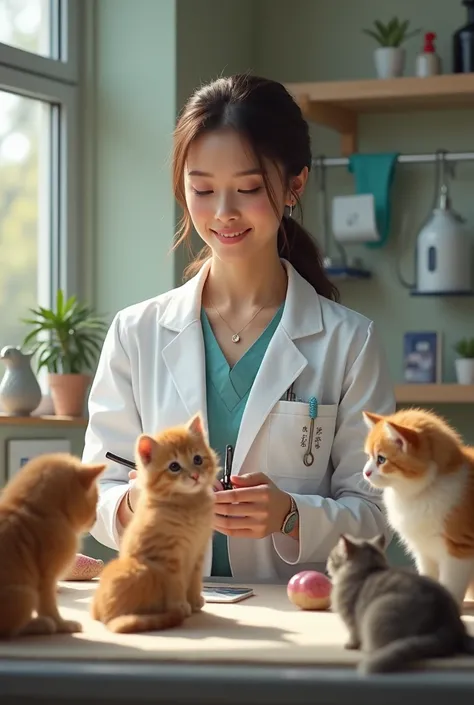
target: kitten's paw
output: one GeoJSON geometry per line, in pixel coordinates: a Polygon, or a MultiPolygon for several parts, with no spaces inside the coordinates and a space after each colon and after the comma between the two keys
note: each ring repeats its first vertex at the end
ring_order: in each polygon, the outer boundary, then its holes
{"type": "Polygon", "coordinates": [[[56,623],[52,618],[44,616],[38,616],[38,617],[31,619],[31,621],[22,628],[20,634],[24,636],[37,635],[49,635],[57,633],[57,627],[56,623]]]}
{"type": "Polygon", "coordinates": [[[354,639],[350,639],[344,644],[344,648],[348,650],[356,650],[360,649],[360,642],[354,639]]]}
{"type": "Polygon", "coordinates": [[[57,630],[58,633],[75,633],[82,632],[83,628],[81,623],[73,620],[65,620],[61,619],[56,622],[57,630]]]}
{"type": "Polygon", "coordinates": [[[199,612],[203,608],[205,604],[205,600],[203,596],[199,595],[200,596],[196,599],[191,601],[191,606],[192,612],[199,612]]]}
{"type": "Polygon", "coordinates": [[[190,603],[186,601],[180,602],[171,602],[168,606],[168,611],[179,612],[183,615],[183,619],[189,617],[192,613],[192,608],[190,603]]]}

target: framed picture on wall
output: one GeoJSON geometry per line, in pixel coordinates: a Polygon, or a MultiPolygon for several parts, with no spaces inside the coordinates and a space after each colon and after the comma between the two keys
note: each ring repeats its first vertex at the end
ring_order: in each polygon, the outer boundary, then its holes
{"type": "Polygon", "coordinates": [[[71,442],[67,439],[9,439],[7,445],[6,481],[10,480],[29,460],[42,454],[62,452],[60,453],[71,453],[71,442]]]}
{"type": "Polygon", "coordinates": [[[441,334],[435,331],[415,331],[413,332],[406,332],[404,336],[404,380],[408,383],[430,384],[441,383],[442,379],[442,341],[441,334]]]}

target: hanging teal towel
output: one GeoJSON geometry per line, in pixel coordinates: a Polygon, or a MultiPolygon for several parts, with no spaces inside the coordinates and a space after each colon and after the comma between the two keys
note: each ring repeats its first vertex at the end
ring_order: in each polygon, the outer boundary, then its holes
{"type": "Polygon", "coordinates": [[[397,161],[398,153],[387,153],[365,154],[355,153],[349,159],[348,170],[354,174],[357,195],[373,193],[375,204],[377,228],[380,235],[380,240],[376,242],[366,243],[367,247],[377,248],[385,245],[389,234],[391,210],[390,205],[390,195],[397,161]]]}

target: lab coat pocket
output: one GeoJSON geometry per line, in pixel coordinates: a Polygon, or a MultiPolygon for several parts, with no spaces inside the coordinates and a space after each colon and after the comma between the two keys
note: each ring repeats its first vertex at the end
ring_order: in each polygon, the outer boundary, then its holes
{"type": "Polygon", "coordinates": [[[269,428],[267,440],[267,466],[269,474],[283,478],[311,478],[318,482],[326,474],[334,438],[338,405],[319,405],[317,415],[314,421],[311,447],[309,447],[311,432],[311,420],[309,416],[309,403],[300,402],[279,401],[274,407],[269,416],[269,428]],[[313,456],[312,461],[309,455],[309,450],[313,456]]]}

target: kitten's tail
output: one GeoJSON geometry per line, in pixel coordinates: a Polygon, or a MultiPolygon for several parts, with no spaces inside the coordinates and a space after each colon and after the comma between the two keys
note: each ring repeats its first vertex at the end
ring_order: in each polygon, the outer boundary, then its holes
{"type": "MultiPolygon", "coordinates": [[[[365,656],[358,666],[359,673],[366,674],[392,672],[400,670],[416,661],[431,658],[439,658],[453,656],[457,653],[465,651],[468,647],[468,640],[455,644],[452,635],[448,630],[441,629],[436,632],[426,635],[413,636],[396,640],[365,656]]],[[[470,647],[474,649],[474,638],[470,647]]]]}
{"type": "Polygon", "coordinates": [[[142,615],[139,614],[125,615],[114,618],[105,625],[111,631],[117,633],[132,633],[162,630],[178,626],[182,624],[185,618],[182,609],[177,609],[161,613],[142,615]]]}

